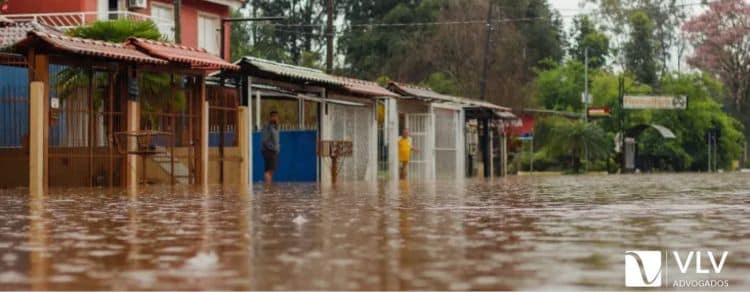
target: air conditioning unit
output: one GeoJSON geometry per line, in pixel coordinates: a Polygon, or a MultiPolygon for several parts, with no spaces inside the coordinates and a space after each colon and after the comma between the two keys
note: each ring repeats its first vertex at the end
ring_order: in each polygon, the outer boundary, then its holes
{"type": "Polygon", "coordinates": [[[148,0],[128,0],[128,8],[131,9],[146,9],[148,5],[148,0]]]}

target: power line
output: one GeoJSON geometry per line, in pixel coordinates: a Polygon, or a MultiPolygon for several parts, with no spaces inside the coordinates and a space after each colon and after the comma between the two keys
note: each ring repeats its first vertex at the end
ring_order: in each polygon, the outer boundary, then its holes
{"type": "MultiPolygon", "coordinates": [[[[488,25],[487,19],[467,19],[465,20],[453,20],[441,21],[419,22],[391,23],[369,23],[347,24],[343,26],[347,28],[343,30],[336,29],[333,33],[340,33],[355,28],[373,29],[378,28],[392,28],[415,27],[419,27],[451,25],[488,25]]],[[[547,21],[553,20],[556,15],[562,18],[573,18],[583,16],[595,16],[605,14],[597,10],[592,12],[580,13],[566,15],[562,14],[534,17],[508,18],[493,20],[489,22],[493,24],[510,23],[529,22],[542,20],[547,21]]],[[[302,27],[313,28],[317,28],[321,30],[326,30],[326,24],[290,24],[268,23],[256,23],[250,25],[259,26],[298,28],[302,27]]],[[[687,3],[673,5],[677,7],[704,6],[719,2],[720,0],[715,1],[687,3]]],[[[636,8],[628,10],[640,10],[643,8],[636,8]]],[[[515,8],[506,6],[505,8],[515,8]]]]}

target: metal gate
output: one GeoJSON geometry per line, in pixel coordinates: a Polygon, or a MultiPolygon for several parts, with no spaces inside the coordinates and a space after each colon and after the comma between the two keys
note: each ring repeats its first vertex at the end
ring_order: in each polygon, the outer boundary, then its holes
{"type": "MultiPolygon", "coordinates": [[[[169,93],[165,95],[164,93],[151,95],[143,94],[141,98],[141,118],[140,129],[169,133],[169,136],[160,136],[153,138],[151,146],[164,149],[160,154],[154,155],[149,158],[145,167],[149,167],[147,179],[152,182],[161,183],[194,184],[197,170],[195,157],[200,134],[200,113],[196,111],[201,108],[198,86],[200,86],[194,78],[190,77],[185,78],[186,82],[182,82],[182,77],[173,76],[170,84],[169,93]]],[[[164,74],[153,74],[150,78],[162,78],[169,77],[164,74]]]]}
{"type": "Polygon", "coordinates": [[[432,178],[432,161],[434,158],[434,154],[430,140],[433,129],[433,114],[406,114],[406,127],[409,129],[413,148],[417,150],[412,153],[408,171],[409,178],[424,179],[432,178]]]}
{"type": "Polygon", "coordinates": [[[443,179],[456,177],[458,172],[457,165],[457,137],[458,111],[447,109],[434,109],[435,119],[435,167],[436,177],[443,179]]]}
{"type": "Polygon", "coordinates": [[[333,124],[332,138],[335,140],[352,141],[353,145],[353,156],[344,160],[339,173],[339,178],[346,181],[353,181],[366,180],[371,174],[371,163],[376,163],[375,161],[371,161],[372,155],[376,149],[372,149],[373,124],[374,120],[372,107],[352,106],[336,104],[331,104],[329,107],[332,112],[333,124]]]}
{"type": "MultiPolygon", "coordinates": [[[[24,67],[19,67],[0,65],[0,188],[17,187],[28,185],[28,165],[28,121],[29,102],[28,95],[28,70],[24,67]]],[[[10,56],[0,55],[0,60],[4,64],[8,63],[10,56]]]]}
{"type": "Polygon", "coordinates": [[[242,158],[239,152],[236,129],[237,131],[238,110],[240,103],[239,96],[237,89],[217,86],[209,86],[207,89],[207,98],[209,105],[209,182],[224,184],[224,183],[235,184],[239,183],[239,169],[242,158]]]}
{"type": "Polygon", "coordinates": [[[114,133],[121,131],[124,124],[121,105],[116,102],[114,96],[114,74],[78,67],[50,65],[50,112],[49,121],[50,125],[48,138],[49,144],[49,185],[53,187],[70,186],[119,186],[122,178],[121,167],[125,157],[114,146],[114,133]]]}

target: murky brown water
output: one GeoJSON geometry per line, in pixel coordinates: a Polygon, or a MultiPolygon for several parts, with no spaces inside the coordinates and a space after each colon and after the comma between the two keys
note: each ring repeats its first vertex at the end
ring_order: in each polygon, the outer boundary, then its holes
{"type": "Polygon", "coordinates": [[[700,249],[727,250],[731,253],[720,277],[730,280],[732,289],[750,289],[750,175],[735,174],[713,175],[687,175],[515,178],[485,182],[469,180],[463,183],[409,183],[345,185],[324,191],[313,185],[281,185],[271,189],[257,186],[252,193],[214,188],[207,192],[185,189],[155,188],[132,194],[101,190],[56,190],[44,199],[28,198],[22,191],[0,190],[0,288],[7,289],[444,289],[539,289],[552,288],[623,289],[624,251],[641,249],[686,250],[700,249]]]}

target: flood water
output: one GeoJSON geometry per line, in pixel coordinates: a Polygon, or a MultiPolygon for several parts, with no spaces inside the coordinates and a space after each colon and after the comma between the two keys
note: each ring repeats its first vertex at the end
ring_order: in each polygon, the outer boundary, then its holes
{"type": "Polygon", "coordinates": [[[491,181],[469,180],[462,182],[367,184],[343,184],[335,188],[322,189],[315,185],[279,185],[269,188],[257,186],[251,191],[214,187],[206,191],[165,187],[143,189],[133,193],[102,189],[54,190],[45,198],[30,198],[21,190],[0,190],[0,287],[4,289],[252,289],[307,290],[478,289],[623,289],[625,250],[726,250],[730,253],[720,277],[730,281],[730,289],[750,289],[750,174],[684,174],[676,175],[589,176],[585,177],[516,177],[491,181]]]}

